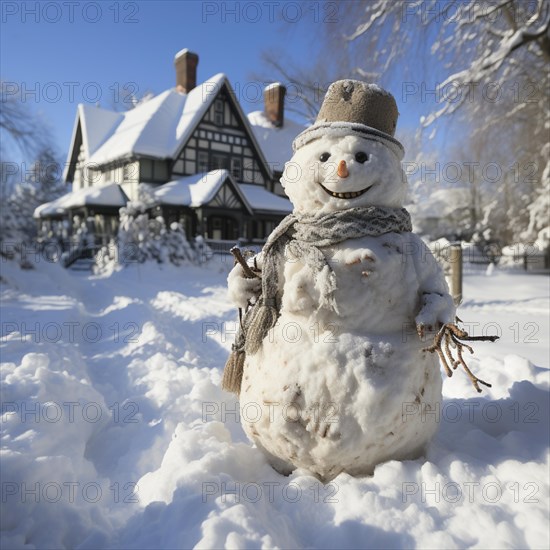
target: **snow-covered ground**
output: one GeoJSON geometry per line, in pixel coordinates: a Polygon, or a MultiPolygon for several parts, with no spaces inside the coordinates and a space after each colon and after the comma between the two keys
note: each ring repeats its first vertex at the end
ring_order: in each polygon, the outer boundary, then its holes
{"type": "Polygon", "coordinates": [[[1,388],[2,424],[2,548],[389,548],[549,548],[549,471],[549,277],[497,271],[467,275],[460,315],[472,334],[501,333],[498,344],[479,343],[469,365],[494,387],[478,395],[462,371],[444,382],[445,401],[439,411],[440,429],[424,460],[382,463],[371,478],[355,479],[342,474],[326,487],[302,470],[283,478],[268,466],[261,453],[249,444],[237,421],[235,398],[219,389],[222,370],[235,330],[235,312],[226,298],[225,277],[232,263],[216,257],[207,268],[140,265],[103,277],[85,275],[43,262],[33,271],[21,271],[10,262],[2,263],[2,384],[1,388]]]}

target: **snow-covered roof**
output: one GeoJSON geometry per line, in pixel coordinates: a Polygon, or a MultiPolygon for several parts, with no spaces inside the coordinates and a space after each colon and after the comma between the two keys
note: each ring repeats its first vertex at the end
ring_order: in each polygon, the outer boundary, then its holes
{"type": "Polygon", "coordinates": [[[162,185],[153,191],[154,195],[160,204],[198,207],[208,203],[214,198],[217,192],[223,184],[230,176],[229,172],[223,168],[205,173],[200,173],[180,178],[162,185]]]}
{"type": "Polygon", "coordinates": [[[285,118],[283,126],[278,128],[271,123],[263,111],[255,111],[247,115],[248,120],[252,127],[253,132],[259,145],[262,149],[267,160],[273,170],[278,171],[283,171],[285,162],[289,161],[292,156],[292,143],[295,137],[306,128],[292,120],[285,118]]]}
{"type": "Polygon", "coordinates": [[[452,188],[440,189],[432,192],[429,198],[422,202],[407,206],[412,216],[416,218],[443,218],[449,216],[458,209],[468,208],[470,200],[470,193],[468,189],[462,187],[460,188],[452,188]]]}
{"type": "Polygon", "coordinates": [[[121,207],[126,205],[128,199],[120,186],[114,182],[103,186],[88,187],[72,192],[66,194],[53,201],[41,205],[36,208],[33,214],[34,218],[52,217],[61,215],[69,209],[84,206],[98,206],[121,207]]]}
{"type": "Polygon", "coordinates": [[[252,207],[253,210],[258,211],[268,211],[283,214],[289,214],[293,209],[291,202],[287,199],[274,194],[266,190],[265,188],[258,185],[239,183],[239,187],[252,207]]]}
{"type": "Polygon", "coordinates": [[[80,151],[75,149],[79,127],[81,132],[82,145],[84,150],[85,159],[89,159],[102,144],[114,131],[123,119],[123,114],[98,107],[84,104],[79,104],[77,108],[77,112],[73,129],[70,148],[68,154],[63,176],[65,181],[67,181],[70,173],[79,156],[80,151]]]}
{"type": "Polygon", "coordinates": [[[206,112],[215,96],[227,79],[224,74],[219,73],[186,94],[170,89],[141,104],[135,108],[122,114],[119,123],[111,129],[110,134],[100,147],[87,159],[91,163],[104,164],[116,159],[136,155],[142,155],[160,158],[173,158],[181,145],[189,136],[206,112]]]}
{"type": "Polygon", "coordinates": [[[278,214],[289,214],[292,210],[292,205],[289,201],[270,192],[261,186],[253,184],[247,184],[236,182],[228,171],[222,168],[205,173],[201,173],[184,177],[162,185],[152,192],[159,204],[198,207],[209,203],[214,197],[226,180],[230,180],[245,205],[251,214],[255,211],[271,212],[278,214]]]}
{"type": "Polygon", "coordinates": [[[79,121],[81,125],[83,143],[87,162],[102,165],[117,159],[137,155],[151,156],[158,158],[173,158],[182,144],[186,141],[208,109],[223,84],[230,86],[225,74],[218,73],[186,94],[170,89],[128,111],[121,113],[87,105],[79,105],[69,155],[68,164],[74,162],[73,155],[79,121]]]}
{"type": "Polygon", "coordinates": [[[132,109],[124,114],[120,122],[98,150],[89,157],[88,162],[101,165],[122,157],[126,157],[135,154],[141,154],[164,158],[173,147],[173,141],[176,137],[174,131],[174,122],[180,114],[186,97],[172,90],[168,90],[145,102],[137,108],[132,109]]]}
{"type": "Polygon", "coordinates": [[[77,119],[75,127],[75,132],[79,119],[82,127],[82,137],[86,158],[90,158],[98,149],[107,138],[121,122],[124,118],[123,114],[98,107],[84,104],[78,104],[77,119]]]}

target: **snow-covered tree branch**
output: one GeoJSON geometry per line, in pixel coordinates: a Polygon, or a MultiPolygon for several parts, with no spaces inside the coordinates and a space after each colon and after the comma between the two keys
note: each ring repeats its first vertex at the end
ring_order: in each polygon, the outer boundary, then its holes
{"type": "MultiPolygon", "coordinates": [[[[311,114],[323,97],[315,98],[310,91],[315,82],[328,82],[341,78],[357,78],[377,82],[417,109],[419,134],[413,157],[421,161],[423,155],[439,157],[439,162],[475,162],[482,166],[497,165],[502,174],[498,181],[489,181],[480,174],[466,184],[474,188],[479,201],[480,215],[471,218],[490,225],[493,232],[502,242],[536,239],[539,232],[548,226],[548,181],[550,163],[546,146],[550,125],[550,78],[547,66],[550,59],[550,0],[507,0],[471,2],[467,0],[410,0],[395,2],[381,0],[339,3],[338,22],[316,30],[322,44],[318,60],[303,68],[275,61],[269,65],[304,91],[303,103],[292,106],[311,114]],[[439,137],[450,129],[446,139],[439,137]]],[[[471,231],[485,229],[472,226],[471,231]]]]}

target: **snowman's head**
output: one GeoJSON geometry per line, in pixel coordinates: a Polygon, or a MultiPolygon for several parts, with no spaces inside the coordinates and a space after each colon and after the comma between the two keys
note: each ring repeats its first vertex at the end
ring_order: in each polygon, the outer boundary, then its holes
{"type": "Polygon", "coordinates": [[[286,165],[281,182],[294,207],[295,212],[322,214],[357,207],[374,206],[401,207],[405,199],[407,188],[406,177],[401,166],[401,155],[392,144],[386,144],[384,140],[350,134],[342,136],[328,133],[301,146],[286,165]]]}

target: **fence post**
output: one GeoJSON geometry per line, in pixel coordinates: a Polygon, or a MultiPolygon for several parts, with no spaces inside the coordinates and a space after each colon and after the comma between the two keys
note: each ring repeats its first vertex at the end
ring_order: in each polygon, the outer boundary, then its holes
{"type": "Polygon", "coordinates": [[[449,258],[451,269],[451,292],[455,305],[459,305],[462,301],[462,287],[463,265],[462,248],[460,242],[450,244],[450,251],[449,258]]]}

